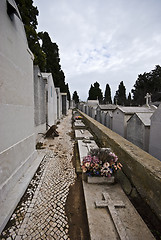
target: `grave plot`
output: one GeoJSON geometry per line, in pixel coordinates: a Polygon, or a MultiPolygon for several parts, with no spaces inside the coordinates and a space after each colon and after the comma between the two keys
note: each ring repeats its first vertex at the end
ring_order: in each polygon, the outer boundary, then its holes
{"type": "MultiPolygon", "coordinates": [[[[95,240],[99,239],[102,240],[107,239],[119,240],[117,239],[126,240],[140,240],[144,239],[149,240],[155,239],[150,231],[128,198],[123,191],[121,187],[118,183],[114,183],[114,182],[111,176],[111,181],[101,181],[102,177],[88,177],[91,179],[87,181],[87,177],[84,177],[85,173],[84,173],[82,178],[85,201],[86,206],[90,237],[91,240],[95,240]],[[94,180],[98,178],[98,181],[94,180]]],[[[78,148],[80,160],[80,164],[82,163],[83,157],[87,156],[90,150],[98,147],[94,140],[86,139],[78,140],[78,148]]]]}
{"type": "Polygon", "coordinates": [[[74,123],[74,128],[77,129],[82,129],[86,128],[85,124],[80,120],[76,120],[74,123]]]}
{"type": "Polygon", "coordinates": [[[148,228],[127,197],[121,188],[119,184],[110,185],[106,184],[107,185],[93,184],[89,184],[83,180],[83,185],[87,214],[89,229],[91,240],[101,239],[102,240],[106,239],[106,240],[110,239],[117,240],[115,239],[128,240],[140,240],[144,239],[149,240],[155,239],[148,228]]]}
{"type": "Polygon", "coordinates": [[[84,129],[78,129],[76,130],[75,131],[75,138],[76,140],[87,139],[91,139],[91,140],[95,138],[93,136],[88,130],[84,129]]]}
{"type": "Polygon", "coordinates": [[[82,140],[78,140],[78,148],[80,160],[80,164],[82,163],[83,159],[83,157],[87,156],[90,150],[96,148],[98,148],[98,146],[94,140],[86,139],[82,140]]]}

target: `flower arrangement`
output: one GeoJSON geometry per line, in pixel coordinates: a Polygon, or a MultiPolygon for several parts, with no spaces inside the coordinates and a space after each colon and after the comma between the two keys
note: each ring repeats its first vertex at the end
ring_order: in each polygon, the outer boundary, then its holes
{"type": "Polygon", "coordinates": [[[80,120],[84,118],[81,116],[75,116],[75,120],[80,120]]]}
{"type": "Polygon", "coordinates": [[[111,150],[111,149],[104,148],[106,149],[97,148],[99,149],[93,149],[89,152],[88,156],[86,156],[83,158],[82,165],[81,167],[83,172],[87,174],[89,176],[102,176],[109,177],[113,176],[116,171],[122,168],[122,167],[121,163],[118,162],[118,158],[111,150]]]}

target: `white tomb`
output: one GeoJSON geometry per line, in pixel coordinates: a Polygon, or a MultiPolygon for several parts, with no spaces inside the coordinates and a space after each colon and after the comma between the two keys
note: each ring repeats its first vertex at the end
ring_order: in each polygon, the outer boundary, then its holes
{"type": "Polygon", "coordinates": [[[40,141],[38,140],[43,136],[38,134],[39,133],[45,133],[46,129],[46,117],[47,111],[46,106],[47,108],[46,101],[46,84],[43,78],[39,68],[38,66],[34,66],[34,115],[35,131],[35,135],[36,141],[40,141]]]}
{"type": "Polygon", "coordinates": [[[88,130],[84,129],[79,129],[75,130],[75,138],[76,140],[85,139],[83,138],[88,139],[93,139],[94,137],[93,136],[88,130]]]}
{"type": "Polygon", "coordinates": [[[161,160],[161,104],[160,104],[156,111],[154,113],[151,118],[151,125],[150,132],[149,149],[149,153],[160,160],[161,160]]]}
{"type": "Polygon", "coordinates": [[[155,111],[147,107],[126,107],[118,106],[113,112],[112,126],[112,130],[120,135],[125,138],[127,137],[127,122],[134,113],[147,113],[147,112],[151,113],[155,111]]]}
{"type": "Polygon", "coordinates": [[[50,73],[42,73],[42,75],[44,79],[46,82],[46,98],[47,102],[46,103],[47,115],[46,117],[47,121],[47,125],[51,126],[55,124],[56,124],[57,118],[57,95],[53,80],[52,74],[50,73]]]}
{"type": "Polygon", "coordinates": [[[84,123],[80,120],[75,120],[74,125],[74,127],[78,129],[79,128],[85,128],[86,127],[84,123]]]}
{"type": "Polygon", "coordinates": [[[7,1],[5,0],[0,0],[0,26],[1,30],[0,39],[0,137],[1,135],[0,144],[0,224],[0,231],[2,231],[12,212],[20,199],[35,171],[35,162],[37,154],[35,147],[34,111],[33,62],[33,55],[28,47],[28,46],[23,24],[17,7],[14,0],[7,1]],[[13,10],[13,12],[8,12],[8,9],[13,10]],[[26,174],[30,168],[29,175],[26,174]],[[24,179],[26,175],[29,176],[25,179],[24,179]]]}
{"type": "Polygon", "coordinates": [[[80,159],[80,164],[82,164],[83,158],[89,154],[90,150],[95,149],[93,148],[98,148],[98,147],[95,141],[93,140],[89,140],[83,139],[85,140],[78,140],[78,147],[80,159]]]}

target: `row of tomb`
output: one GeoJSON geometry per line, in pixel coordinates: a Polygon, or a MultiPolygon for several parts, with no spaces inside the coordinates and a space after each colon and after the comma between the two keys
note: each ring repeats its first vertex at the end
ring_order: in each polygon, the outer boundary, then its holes
{"type": "MultiPolygon", "coordinates": [[[[125,240],[140,239],[145,238],[150,240],[154,238],[150,231],[125,194],[118,183],[111,181],[100,180],[104,177],[91,177],[85,178],[83,173],[82,181],[85,200],[90,237],[91,240],[98,239],[118,239],[125,240]]],[[[94,140],[95,138],[81,119],[77,116],[80,114],[74,111],[74,125],[75,139],[77,143],[79,155],[80,165],[82,165],[83,158],[88,155],[91,149],[99,148],[97,144],[94,140]]]]}
{"type": "Polygon", "coordinates": [[[99,105],[98,101],[89,100],[85,103],[80,103],[78,106],[79,110],[85,113],[113,131],[125,138],[153,156],[161,160],[161,149],[160,145],[161,139],[161,130],[160,132],[161,124],[161,105],[158,107],[146,105],[141,107],[128,107],[109,104],[105,105],[99,105]]]}

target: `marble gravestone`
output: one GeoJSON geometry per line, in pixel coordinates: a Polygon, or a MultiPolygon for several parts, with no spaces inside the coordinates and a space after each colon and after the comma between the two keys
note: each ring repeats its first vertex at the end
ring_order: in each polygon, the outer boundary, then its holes
{"type": "Polygon", "coordinates": [[[86,139],[82,140],[78,140],[78,147],[80,159],[80,165],[82,162],[84,157],[88,155],[88,154],[91,149],[98,148],[98,146],[94,140],[89,140],[86,139]]]}
{"type": "Polygon", "coordinates": [[[88,130],[84,129],[76,129],[75,132],[75,136],[76,140],[83,139],[93,139],[94,137],[93,136],[88,130]]]}

